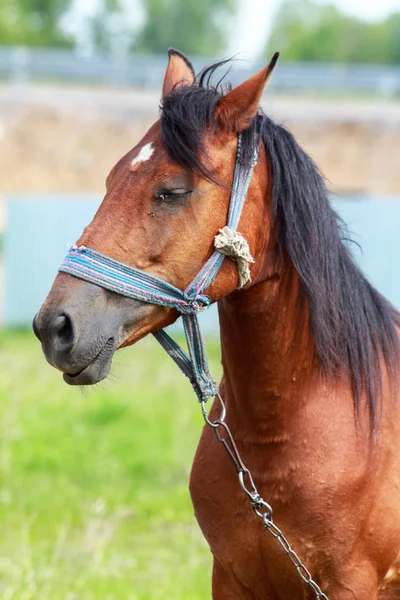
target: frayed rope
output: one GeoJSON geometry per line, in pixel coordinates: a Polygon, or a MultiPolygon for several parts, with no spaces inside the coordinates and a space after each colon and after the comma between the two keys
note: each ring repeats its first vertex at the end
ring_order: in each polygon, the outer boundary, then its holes
{"type": "Polygon", "coordinates": [[[239,282],[238,289],[242,288],[251,280],[249,264],[255,262],[250,252],[248,243],[244,237],[239,233],[234,231],[227,226],[224,226],[214,238],[214,247],[222,254],[231,258],[236,261],[239,277],[239,282]]]}

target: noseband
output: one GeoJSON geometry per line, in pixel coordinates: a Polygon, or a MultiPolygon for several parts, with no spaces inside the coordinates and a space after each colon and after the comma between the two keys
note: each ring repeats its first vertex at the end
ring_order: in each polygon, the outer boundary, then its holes
{"type": "Polygon", "coordinates": [[[130,298],[154,304],[176,308],[181,314],[189,353],[189,357],[163,329],[153,332],[154,336],[191,382],[200,402],[205,402],[218,393],[218,385],[210,375],[204,342],[197,316],[198,312],[209,306],[211,300],[204,292],[216,277],[226,255],[234,258],[237,262],[239,274],[239,287],[243,287],[250,279],[248,263],[253,261],[246,240],[236,231],[239,221],[249,185],[258,156],[258,144],[250,165],[245,165],[242,160],[242,139],[239,133],[236,159],[227,224],[215,237],[214,245],[216,249],[185,290],[182,291],[171,284],[153,275],[115,260],[84,246],[72,246],[58,270],[64,272],[130,298]]]}

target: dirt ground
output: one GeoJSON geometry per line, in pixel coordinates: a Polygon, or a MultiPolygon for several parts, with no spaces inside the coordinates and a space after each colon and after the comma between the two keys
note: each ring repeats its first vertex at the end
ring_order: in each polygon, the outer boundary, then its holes
{"type": "MultiPolygon", "coordinates": [[[[26,97],[11,95],[9,90],[0,89],[0,195],[20,193],[45,193],[102,192],[106,176],[115,162],[138,141],[157,116],[158,95],[134,91],[111,92],[87,90],[51,90],[40,87],[26,97]]],[[[327,179],[331,190],[338,193],[384,195],[400,195],[400,105],[396,104],[340,103],[311,99],[275,99],[265,101],[265,110],[294,132],[299,142],[314,159],[327,179]]]]}

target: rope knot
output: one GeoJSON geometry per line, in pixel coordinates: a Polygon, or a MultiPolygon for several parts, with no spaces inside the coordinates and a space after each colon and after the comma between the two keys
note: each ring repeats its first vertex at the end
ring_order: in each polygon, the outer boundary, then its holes
{"type": "Polygon", "coordinates": [[[239,233],[226,226],[219,230],[219,232],[214,239],[214,247],[222,254],[231,258],[236,261],[239,277],[239,282],[238,289],[242,288],[251,280],[249,264],[255,262],[250,252],[248,243],[244,237],[239,233]]]}
{"type": "Polygon", "coordinates": [[[204,294],[199,294],[195,297],[185,296],[185,303],[177,307],[179,311],[183,314],[196,314],[206,309],[210,304],[210,298],[204,294]]]}

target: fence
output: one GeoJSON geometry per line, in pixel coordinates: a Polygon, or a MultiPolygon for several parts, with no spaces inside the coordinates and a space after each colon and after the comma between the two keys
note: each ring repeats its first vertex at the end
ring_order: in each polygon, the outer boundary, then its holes
{"type": "MultiPolygon", "coordinates": [[[[159,87],[164,74],[166,63],[166,56],[158,56],[133,54],[121,60],[107,56],[82,56],[72,51],[53,49],[34,49],[18,47],[0,47],[0,78],[21,84],[31,80],[54,80],[103,83],[115,85],[125,85],[149,88],[159,87]]],[[[293,63],[281,61],[271,83],[271,88],[277,91],[317,91],[335,93],[375,94],[388,97],[400,95],[400,66],[317,63],[293,63]]],[[[252,63],[238,60],[233,63],[230,79],[233,84],[243,80],[265,65],[261,63],[252,63]]],[[[204,65],[213,62],[200,58],[195,58],[193,62],[196,70],[200,70],[204,65]]]]}

